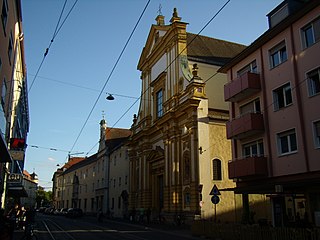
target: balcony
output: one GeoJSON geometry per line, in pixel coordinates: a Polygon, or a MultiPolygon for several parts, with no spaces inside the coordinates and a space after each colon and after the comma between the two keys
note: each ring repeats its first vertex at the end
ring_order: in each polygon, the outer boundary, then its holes
{"type": "Polygon", "coordinates": [[[232,179],[236,178],[257,177],[261,177],[266,176],[268,175],[268,171],[267,158],[263,156],[251,156],[253,157],[248,157],[240,159],[233,161],[229,161],[228,166],[229,178],[232,179]]]}
{"type": "Polygon", "coordinates": [[[260,79],[260,75],[256,73],[247,72],[232,81],[228,83],[224,86],[224,95],[225,101],[237,102],[249,97],[254,94],[260,91],[261,90],[260,79]]]}
{"type": "Polygon", "coordinates": [[[264,124],[263,115],[260,113],[248,113],[240,117],[227,122],[226,126],[227,130],[227,138],[230,139],[240,139],[254,135],[260,133],[264,131],[264,124]]]}

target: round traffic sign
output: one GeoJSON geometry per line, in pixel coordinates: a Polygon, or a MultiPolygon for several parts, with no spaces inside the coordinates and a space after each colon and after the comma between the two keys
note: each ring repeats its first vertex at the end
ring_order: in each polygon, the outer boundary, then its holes
{"type": "Polygon", "coordinates": [[[212,203],[214,204],[218,204],[220,200],[219,196],[215,195],[213,195],[211,199],[212,203]]]}

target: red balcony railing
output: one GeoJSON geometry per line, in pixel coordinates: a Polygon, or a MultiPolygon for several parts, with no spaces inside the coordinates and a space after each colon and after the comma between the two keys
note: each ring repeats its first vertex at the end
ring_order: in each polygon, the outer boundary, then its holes
{"type": "Polygon", "coordinates": [[[248,113],[240,117],[227,122],[226,126],[227,132],[227,138],[229,139],[233,138],[234,139],[241,139],[264,131],[264,124],[263,115],[260,113],[248,113]]]}
{"type": "Polygon", "coordinates": [[[260,75],[256,73],[246,72],[232,81],[228,83],[224,86],[224,95],[225,101],[237,102],[246,98],[260,91],[261,89],[260,79],[260,75]]]}
{"type": "Polygon", "coordinates": [[[267,176],[268,174],[267,158],[263,156],[253,156],[251,157],[247,157],[242,159],[238,159],[234,161],[229,161],[228,166],[229,178],[232,179],[237,178],[256,177],[267,176]]]}

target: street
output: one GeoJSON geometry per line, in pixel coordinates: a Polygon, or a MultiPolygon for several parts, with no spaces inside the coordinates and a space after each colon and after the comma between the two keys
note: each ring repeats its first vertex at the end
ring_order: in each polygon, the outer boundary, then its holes
{"type": "MultiPolygon", "coordinates": [[[[96,218],[91,216],[85,216],[73,219],[62,216],[46,215],[38,212],[34,229],[36,237],[35,239],[42,240],[73,240],[78,239],[82,240],[95,239],[130,239],[141,240],[145,239],[160,240],[164,239],[168,240],[173,239],[177,240],[182,239],[199,239],[201,238],[192,237],[190,230],[185,228],[178,228],[173,226],[154,224],[149,225],[135,224],[119,220],[110,220],[104,219],[103,222],[98,222],[96,218]]],[[[19,240],[23,238],[23,230],[17,230],[14,235],[14,240],[19,240]]]]}

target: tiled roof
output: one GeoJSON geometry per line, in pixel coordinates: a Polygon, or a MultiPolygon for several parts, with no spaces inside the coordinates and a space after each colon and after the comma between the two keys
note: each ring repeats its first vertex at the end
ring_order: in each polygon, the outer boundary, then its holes
{"type": "Polygon", "coordinates": [[[67,163],[65,163],[61,169],[62,169],[66,168],[67,169],[74,165],[75,164],[76,164],[84,160],[86,158],[84,157],[71,157],[67,163]]]}
{"type": "Polygon", "coordinates": [[[188,59],[191,60],[222,66],[247,47],[240,44],[212,38],[206,36],[198,35],[190,33],[187,33],[187,42],[188,46],[187,51],[188,59]]]}
{"type": "Polygon", "coordinates": [[[82,160],[75,163],[71,166],[65,171],[62,173],[64,174],[75,171],[75,170],[79,168],[87,165],[92,163],[93,162],[97,160],[97,153],[95,154],[90,156],[82,159],[82,160]]]}
{"type": "Polygon", "coordinates": [[[107,128],[106,131],[106,139],[107,141],[112,139],[125,138],[130,136],[131,135],[131,131],[129,129],[113,128],[107,128]]]}
{"type": "Polygon", "coordinates": [[[27,170],[23,170],[23,174],[26,178],[31,180],[31,176],[27,170]]]}

